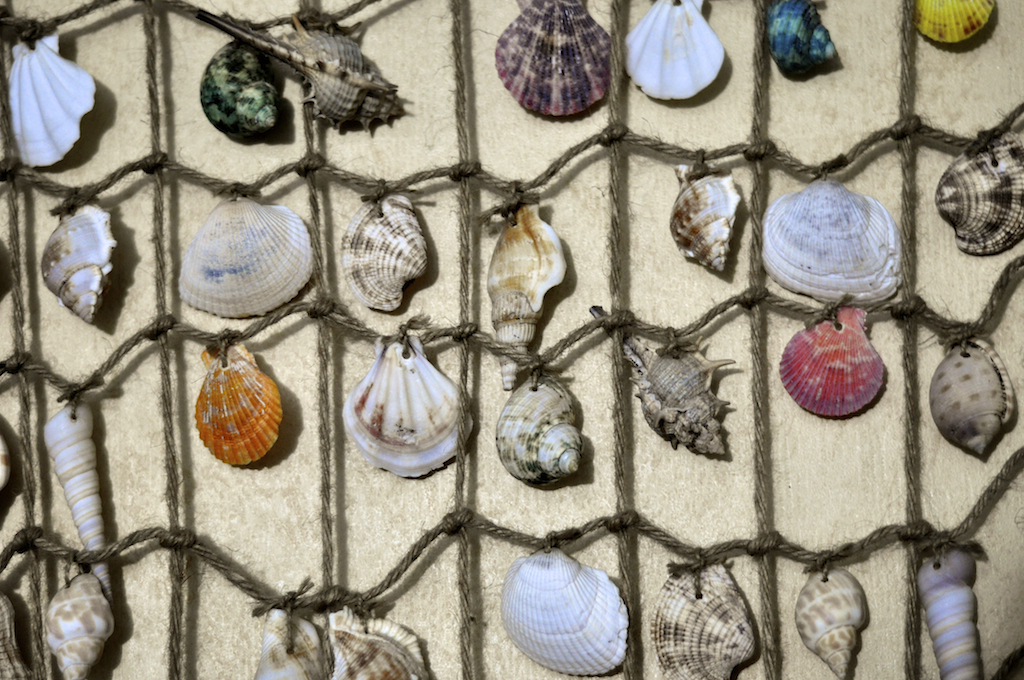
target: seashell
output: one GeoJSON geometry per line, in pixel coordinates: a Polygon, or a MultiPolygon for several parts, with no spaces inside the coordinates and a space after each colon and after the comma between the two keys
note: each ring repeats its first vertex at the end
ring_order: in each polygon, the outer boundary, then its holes
{"type": "Polygon", "coordinates": [[[307,620],[290,616],[286,611],[279,609],[272,609],[269,614],[264,628],[261,658],[253,680],[320,680],[324,679],[320,636],[315,626],[307,620]]]}
{"type": "Polygon", "coordinates": [[[247,137],[265,133],[277,124],[279,94],[275,85],[269,57],[250,46],[237,42],[232,42],[219,50],[207,65],[200,83],[200,102],[207,118],[217,129],[227,134],[247,137]]]}
{"type": "Polygon", "coordinates": [[[207,374],[196,402],[195,418],[200,438],[213,455],[223,462],[233,465],[242,465],[261,459],[276,442],[282,416],[279,389],[271,378],[259,370],[254,356],[241,344],[228,346],[226,364],[220,360],[218,349],[205,350],[201,357],[207,368],[207,374]]]}
{"type": "Polygon", "coordinates": [[[13,60],[9,81],[12,129],[20,158],[24,164],[33,167],[43,167],[53,165],[62,159],[80,138],[80,120],[94,107],[95,81],[86,71],[74,63],[59,56],[58,35],[54,33],[35,42],[35,47],[22,43],[13,47],[13,60]]]}
{"type": "Polygon", "coordinates": [[[950,43],[963,41],[973,35],[986,25],[995,4],[995,0],[916,0],[915,13],[915,23],[919,31],[927,37],[939,42],[950,43]]]}
{"type": "MultiPolygon", "coordinates": [[[[516,211],[516,224],[506,224],[500,235],[491,258],[488,275],[488,291],[491,301],[491,317],[496,333],[496,339],[524,352],[534,337],[537,324],[542,314],[543,299],[548,290],[562,282],[567,269],[560,239],[550,225],[542,221],[532,207],[523,205],[516,211]]],[[[518,367],[514,359],[500,357],[504,390],[513,390],[518,367]]]]}
{"type": "MultiPolygon", "coordinates": [[[[735,362],[731,360],[708,361],[700,352],[682,352],[677,356],[659,355],[636,337],[626,334],[624,338],[623,352],[633,366],[632,382],[636,385],[644,418],[653,430],[671,443],[674,449],[680,444],[693,452],[711,455],[720,455],[726,453],[720,435],[721,425],[716,416],[720,408],[729,404],[713,395],[710,387],[714,370],[735,362]]],[[[601,307],[596,306],[589,309],[596,319],[608,315],[601,307]]]]}
{"type": "Polygon", "coordinates": [[[844,307],[837,311],[838,329],[832,322],[827,320],[797,333],[785,347],[780,365],[780,376],[787,391],[801,407],[817,415],[829,417],[843,417],[856,413],[872,401],[881,388],[884,376],[884,362],[867,337],[865,331],[866,310],[844,307]]]}
{"type": "Polygon", "coordinates": [[[48,643],[65,680],[85,680],[90,670],[102,654],[104,643],[113,633],[114,621],[109,601],[104,595],[100,582],[93,573],[84,573],[78,575],[67,585],[56,593],[49,604],[44,621],[48,643]]]}
{"type": "Polygon", "coordinates": [[[618,590],[604,571],[583,565],[556,548],[516,559],[505,576],[501,599],[501,617],[506,632],[517,648],[533,661],[554,671],[574,675],[597,675],[607,673],[622,663],[626,652],[628,621],[626,609],[618,590]]]}
{"type": "Polygon", "coordinates": [[[521,13],[504,31],[497,41],[495,60],[499,77],[507,89],[520,104],[531,111],[550,116],[568,116],[584,111],[604,96],[611,79],[610,65],[611,41],[609,34],[590,16],[580,0],[534,0],[528,4],[520,1],[521,13]]]}
{"type": "Polygon", "coordinates": [[[348,608],[329,614],[330,637],[335,656],[335,669],[332,680],[425,680],[429,677],[416,636],[404,627],[386,619],[370,619],[363,624],[348,608]]]}
{"type": "Polygon", "coordinates": [[[978,634],[976,623],[977,602],[971,586],[975,576],[975,560],[969,553],[953,550],[943,555],[940,559],[926,561],[919,571],[917,580],[920,595],[926,614],[926,620],[933,645],[941,680],[981,680],[978,634]]]}
{"type": "Polygon", "coordinates": [[[87,204],[73,214],[64,216],[44,247],[41,263],[41,271],[46,287],[58,297],[59,303],[87,322],[92,323],[109,282],[107,278],[112,269],[111,258],[113,249],[117,244],[112,235],[109,213],[87,204]]]}
{"type": "Polygon", "coordinates": [[[9,448],[3,438],[0,436],[0,489],[3,489],[7,484],[10,478],[11,472],[11,461],[9,448]]]}
{"type": "Polygon", "coordinates": [[[718,271],[723,271],[740,196],[731,175],[710,175],[690,181],[686,176],[691,167],[679,164],[675,171],[680,183],[680,191],[673,206],[670,222],[670,231],[680,250],[684,255],[718,271]]]}
{"type": "Polygon", "coordinates": [[[224,317],[237,318],[264,314],[291,300],[305,285],[312,273],[313,259],[309,234],[301,218],[287,207],[276,205],[266,206],[246,198],[239,197],[223,201],[213,211],[197,233],[182,260],[179,288],[182,299],[192,307],[224,317]]]}
{"type": "Polygon", "coordinates": [[[690,573],[670,576],[655,601],[651,632],[659,663],[664,673],[672,680],[730,680],[736,666],[751,658],[754,652],[754,626],[749,617],[740,591],[722,564],[715,564],[700,572],[700,597],[696,590],[696,577],[690,573]]]}
{"type": "Polygon", "coordinates": [[[721,69],[725,55],[723,45],[702,14],[703,0],[657,0],[626,38],[626,70],[635,83],[649,96],[658,99],[689,99],[713,82],[721,69]]]}
{"type": "Polygon", "coordinates": [[[386,346],[380,338],[375,346],[376,359],[365,378],[355,387],[346,400],[343,412],[345,426],[354,444],[369,463],[404,477],[418,477],[442,466],[455,455],[460,418],[470,421],[468,413],[460,415],[458,388],[426,358],[419,338],[409,335],[407,345],[396,343],[386,346]]]}
{"type": "Polygon", "coordinates": [[[838,678],[844,679],[857,644],[858,632],[866,624],[866,598],[860,583],[846,569],[829,570],[827,580],[819,574],[813,574],[801,591],[796,602],[795,619],[797,629],[805,645],[825,662],[838,678]]]}
{"type": "Polygon", "coordinates": [[[802,73],[835,57],[836,49],[830,38],[828,30],[822,25],[817,10],[810,0],[777,0],[767,9],[767,31],[771,56],[782,71],[793,73],[802,73]]]}
{"type": "Polygon", "coordinates": [[[579,465],[583,444],[582,436],[575,426],[576,418],[572,396],[556,379],[542,375],[535,385],[529,382],[523,384],[511,394],[498,419],[496,441],[499,457],[506,470],[514,477],[530,484],[541,485],[553,482],[575,473],[579,465]]]}
{"type": "Polygon", "coordinates": [[[824,302],[838,301],[849,295],[853,301],[863,304],[884,300],[894,294],[900,282],[899,264],[901,253],[900,235],[894,219],[877,200],[848,190],[834,180],[817,180],[799,192],[781,196],[769,206],[763,221],[763,260],[766,271],[779,285],[791,291],[807,295],[824,302]]]}
{"type": "Polygon", "coordinates": [[[954,227],[956,244],[961,251],[973,255],[990,255],[1005,251],[1024,239],[1024,146],[1014,133],[1006,133],[992,142],[988,148],[975,154],[961,153],[942,175],[936,190],[935,203],[942,217],[954,227]]]}
{"type": "MultiPolygon", "coordinates": [[[[44,427],[44,440],[56,474],[61,485],[85,550],[99,550],[106,546],[102,512],[102,503],[99,493],[99,480],[96,468],[96,448],[91,438],[93,429],[93,417],[87,405],[80,403],[75,407],[69,404],[51,418],[44,427]]],[[[91,571],[100,580],[105,596],[111,597],[110,575],[106,563],[91,564],[91,571]]]]}
{"type": "Polygon", "coordinates": [[[427,265],[426,243],[411,202],[403,195],[385,196],[380,203],[365,202],[352,219],[342,242],[341,265],[352,291],[358,300],[369,308],[382,311],[393,311],[401,305],[405,284],[425,273],[427,265]]]}
{"type": "Polygon", "coordinates": [[[1014,407],[1014,391],[1008,374],[1001,359],[992,346],[984,340],[975,338],[953,347],[938,366],[930,384],[929,399],[933,421],[946,440],[982,455],[1013,415],[1014,407]]]}
{"type": "Polygon", "coordinates": [[[15,633],[15,615],[13,607],[6,595],[0,592],[0,680],[31,680],[32,676],[23,661],[17,645],[15,633]]]}

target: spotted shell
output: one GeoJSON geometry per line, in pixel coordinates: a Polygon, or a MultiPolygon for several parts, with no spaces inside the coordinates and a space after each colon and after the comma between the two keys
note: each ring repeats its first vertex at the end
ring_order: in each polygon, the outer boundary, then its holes
{"type": "Polygon", "coordinates": [[[977,610],[977,601],[971,586],[974,580],[976,567],[974,559],[969,553],[953,550],[935,559],[927,560],[920,568],[917,579],[920,596],[926,615],[926,620],[941,680],[978,680],[982,678],[978,645],[977,610]]]}
{"type": "Polygon", "coordinates": [[[307,620],[293,616],[282,609],[273,609],[268,615],[264,627],[261,658],[253,680],[324,680],[320,635],[316,627],[307,620]]]}
{"type": "Polygon", "coordinates": [[[117,244],[112,235],[109,213],[89,204],[62,218],[45,245],[41,260],[41,271],[45,285],[58,299],[60,305],[68,309],[88,323],[92,323],[101,304],[103,295],[109,283],[108,276],[112,270],[111,260],[113,249],[117,244]]]}
{"type": "Polygon", "coordinates": [[[329,635],[335,656],[335,670],[331,680],[427,680],[430,676],[427,671],[416,636],[403,626],[384,619],[370,619],[363,623],[346,607],[329,615],[329,635]]]}
{"type": "Polygon", "coordinates": [[[721,175],[708,175],[691,181],[686,177],[691,167],[679,164],[676,168],[676,174],[680,184],[680,191],[673,206],[670,222],[670,231],[679,249],[684,255],[718,271],[722,271],[729,251],[729,243],[740,198],[731,174],[721,175]]]}
{"type": "Polygon", "coordinates": [[[269,57],[250,46],[234,41],[220,49],[213,57],[207,66],[200,82],[200,102],[207,118],[217,129],[228,134],[246,137],[261,134],[273,128],[277,124],[279,95],[275,85],[269,57]]]}
{"type": "Polygon", "coordinates": [[[496,441],[499,457],[506,470],[514,477],[530,484],[541,485],[559,480],[576,472],[581,458],[583,439],[575,425],[576,415],[571,394],[556,380],[549,376],[541,376],[534,385],[530,380],[512,392],[498,419],[496,441]]]}
{"type": "Polygon", "coordinates": [[[85,680],[102,653],[104,644],[114,631],[114,620],[110,605],[104,594],[99,581],[91,572],[78,575],[67,585],[56,593],[49,604],[44,620],[48,644],[56,659],[65,680],[85,680]]]}
{"type": "Polygon", "coordinates": [[[995,4],[995,0],[916,0],[915,11],[915,23],[919,31],[927,37],[938,42],[951,43],[963,41],[975,34],[987,23],[995,4]]]}
{"type": "Polygon", "coordinates": [[[23,661],[17,645],[15,633],[15,614],[12,604],[6,595],[0,591],[0,680],[31,680],[32,676],[23,661]]]}
{"type": "Polygon", "coordinates": [[[797,629],[805,646],[819,656],[840,680],[844,680],[858,642],[858,631],[864,627],[867,613],[866,598],[862,587],[855,577],[846,570],[836,569],[828,571],[827,577],[820,574],[812,574],[798,596],[795,611],[795,620],[797,629]]]}
{"type": "Polygon", "coordinates": [[[814,4],[809,0],[775,0],[767,10],[767,29],[770,52],[778,67],[783,71],[791,73],[801,73],[836,56],[836,49],[830,38],[829,32],[821,23],[820,17],[814,4]]]}

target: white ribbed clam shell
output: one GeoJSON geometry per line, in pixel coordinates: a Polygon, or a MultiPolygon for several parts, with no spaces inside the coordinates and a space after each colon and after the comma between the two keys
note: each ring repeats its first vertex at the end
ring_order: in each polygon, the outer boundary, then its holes
{"type": "Polygon", "coordinates": [[[307,620],[292,616],[292,626],[289,626],[289,613],[280,609],[273,609],[268,615],[264,628],[261,658],[253,680],[320,680],[324,679],[320,636],[315,626],[307,620]],[[291,653],[288,652],[289,641],[292,647],[291,653]]]}
{"type": "Polygon", "coordinates": [[[546,668],[573,675],[597,675],[609,672],[623,662],[625,656],[628,621],[626,609],[618,590],[604,571],[583,565],[556,549],[517,559],[506,574],[502,591],[501,608],[502,622],[509,637],[526,656],[546,668]]]}
{"type": "Polygon", "coordinates": [[[798,596],[795,609],[795,620],[798,631],[805,645],[825,662],[838,678],[844,679],[858,640],[857,631],[865,626],[867,612],[865,594],[859,582],[847,570],[833,569],[828,572],[827,581],[822,580],[822,574],[812,574],[798,596]]]}
{"type": "Polygon", "coordinates": [[[721,69],[724,59],[724,47],[714,31],[704,19],[701,11],[704,0],[658,0],[626,38],[626,69],[632,79],[647,95],[659,99],[686,99],[695,95],[713,82],[721,69]]]}
{"type": "Polygon", "coordinates": [[[62,307],[66,307],[88,323],[92,323],[102,300],[102,295],[108,283],[107,277],[112,268],[111,259],[113,249],[117,244],[112,235],[109,213],[87,204],[71,215],[64,216],[44,247],[41,263],[41,271],[46,287],[57,297],[62,307]]]}
{"type": "Polygon", "coordinates": [[[66,586],[56,593],[49,604],[44,620],[48,644],[57,659],[57,664],[63,674],[64,680],[85,680],[102,653],[104,644],[113,632],[114,620],[109,601],[105,597],[98,579],[91,573],[84,573],[77,576],[66,586]]]}
{"type": "Polygon", "coordinates": [[[347,608],[329,614],[330,631],[329,635],[334,653],[335,668],[332,680],[427,680],[430,676],[426,669],[416,636],[403,626],[386,619],[369,619],[364,623],[347,608]]]}
{"type": "Polygon", "coordinates": [[[49,166],[61,160],[79,139],[81,118],[94,107],[95,82],[87,72],[76,64],[61,57],[58,50],[58,35],[54,33],[37,41],[34,49],[24,44],[13,46],[14,60],[9,78],[12,127],[21,160],[28,166],[38,167],[49,166]]]}
{"type": "Polygon", "coordinates": [[[940,674],[941,680],[981,680],[981,674],[976,621],[977,601],[970,585],[975,575],[975,560],[968,552],[951,551],[938,558],[939,567],[935,568],[936,560],[927,560],[918,572],[919,593],[926,613],[926,620],[940,674]]]}
{"type": "Polygon", "coordinates": [[[179,288],[182,299],[191,306],[223,317],[237,318],[264,314],[291,300],[307,282],[312,272],[313,258],[308,230],[300,217],[285,206],[260,204],[247,198],[233,198],[220,202],[197,233],[182,260],[179,288]]]}
{"type": "Polygon", "coordinates": [[[825,302],[839,300],[849,293],[858,304],[880,301],[893,295],[900,282],[899,266],[901,251],[899,232],[893,218],[877,200],[848,190],[833,179],[813,182],[802,191],[782,196],[774,201],[765,213],[763,229],[763,259],[765,270],[780,286],[825,302]]]}

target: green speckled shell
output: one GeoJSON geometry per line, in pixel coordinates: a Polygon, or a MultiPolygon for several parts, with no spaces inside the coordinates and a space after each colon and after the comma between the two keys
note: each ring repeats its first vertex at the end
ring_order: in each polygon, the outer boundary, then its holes
{"type": "Polygon", "coordinates": [[[242,136],[253,136],[267,131],[273,127],[277,121],[279,95],[273,83],[274,79],[269,57],[248,46],[235,42],[219,50],[210,61],[201,80],[200,98],[203,109],[207,117],[216,128],[228,134],[242,136]]]}

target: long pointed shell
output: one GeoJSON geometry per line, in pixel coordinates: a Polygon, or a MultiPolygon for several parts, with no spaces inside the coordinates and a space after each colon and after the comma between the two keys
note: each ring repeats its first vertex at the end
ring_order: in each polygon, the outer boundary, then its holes
{"type": "Polygon", "coordinates": [[[977,602],[971,586],[975,575],[975,560],[968,552],[952,551],[937,559],[938,569],[935,560],[927,560],[918,573],[918,587],[926,615],[926,620],[940,674],[941,680],[980,680],[981,676],[976,624],[977,602]]]}
{"type": "Polygon", "coordinates": [[[828,572],[827,581],[819,574],[812,574],[798,596],[795,611],[796,627],[805,645],[825,662],[838,678],[844,679],[857,644],[858,631],[865,626],[866,618],[866,598],[860,583],[847,570],[835,569],[828,572]]]}
{"type": "Polygon", "coordinates": [[[0,592],[0,680],[30,680],[32,676],[22,660],[17,644],[15,633],[15,615],[13,607],[10,601],[4,593],[0,592]]]}
{"type": "Polygon", "coordinates": [[[111,257],[113,249],[117,244],[112,235],[109,213],[87,204],[73,214],[64,216],[44,247],[41,262],[41,271],[46,288],[57,296],[59,303],[87,322],[92,324],[108,282],[107,277],[112,270],[111,257]]]}
{"type": "Polygon", "coordinates": [[[915,11],[915,23],[919,31],[927,37],[939,42],[951,43],[965,40],[976,33],[987,23],[995,5],[995,0],[916,0],[915,11]]]}
{"type": "Polygon", "coordinates": [[[771,55],[781,70],[791,73],[801,73],[836,56],[836,49],[827,30],[822,24],[816,8],[810,0],[776,0],[767,10],[767,30],[771,55]]]}
{"type": "Polygon", "coordinates": [[[496,441],[499,457],[507,471],[516,478],[531,484],[543,485],[573,474],[578,469],[583,445],[582,435],[575,426],[576,418],[572,396],[556,379],[543,375],[535,385],[528,381],[512,392],[498,419],[496,441]]]}
{"type": "Polygon", "coordinates": [[[740,196],[731,175],[710,175],[691,181],[686,178],[690,166],[680,165],[675,168],[680,184],[680,191],[673,206],[670,222],[670,230],[680,251],[686,256],[718,271],[723,271],[740,196]]]}
{"type": "Polygon", "coordinates": [[[556,549],[517,559],[505,575],[501,601],[501,618],[508,636],[523,653],[538,664],[555,671],[575,675],[597,675],[607,673],[622,663],[625,655],[628,620],[625,607],[618,590],[604,571],[583,565],[556,549]]]}
{"type": "Polygon", "coordinates": [[[315,626],[307,620],[291,616],[283,610],[275,609],[269,613],[264,627],[261,658],[253,680],[320,680],[324,679],[320,636],[315,626]]]}
{"type": "MultiPolygon", "coordinates": [[[[106,546],[98,476],[96,468],[97,460],[95,445],[91,438],[93,429],[93,419],[90,409],[84,403],[79,403],[72,419],[72,406],[68,405],[51,418],[44,427],[44,441],[53,463],[54,470],[59,480],[83,545],[86,550],[97,550],[106,546]]],[[[106,563],[92,564],[92,571],[99,579],[107,598],[111,596],[110,575],[106,563]]]]}
{"type": "Polygon", "coordinates": [[[335,670],[331,680],[426,680],[429,676],[424,663],[416,636],[403,626],[384,619],[371,619],[363,623],[346,607],[329,615],[330,637],[335,656],[335,670]]]}
{"type": "Polygon", "coordinates": [[[103,593],[99,580],[91,573],[77,575],[66,587],[58,591],[49,604],[44,621],[48,644],[56,657],[58,666],[62,672],[64,680],[85,680],[102,653],[104,644],[113,632],[114,621],[109,602],[103,593]]]}

